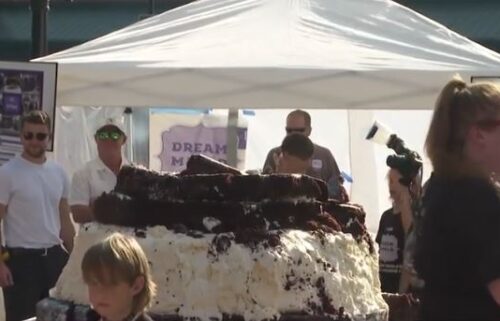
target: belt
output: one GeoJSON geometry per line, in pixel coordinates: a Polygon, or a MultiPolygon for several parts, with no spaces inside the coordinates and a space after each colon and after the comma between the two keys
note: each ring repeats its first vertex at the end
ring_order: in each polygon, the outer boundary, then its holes
{"type": "Polygon", "coordinates": [[[11,255],[30,255],[47,256],[49,252],[55,250],[61,246],[59,245],[54,245],[54,246],[46,248],[31,248],[11,247],[6,247],[7,252],[11,255]]]}

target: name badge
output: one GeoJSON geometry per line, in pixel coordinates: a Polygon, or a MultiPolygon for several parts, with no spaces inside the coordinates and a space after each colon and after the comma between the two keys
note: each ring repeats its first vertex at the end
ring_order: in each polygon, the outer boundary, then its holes
{"type": "Polygon", "coordinates": [[[312,162],[312,168],[318,170],[320,170],[322,167],[322,160],[318,159],[313,159],[312,162]]]}

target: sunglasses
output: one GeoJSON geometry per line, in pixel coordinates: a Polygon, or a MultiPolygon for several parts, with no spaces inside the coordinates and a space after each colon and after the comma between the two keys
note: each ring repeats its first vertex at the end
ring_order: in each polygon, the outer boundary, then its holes
{"type": "Polygon", "coordinates": [[[31,140],[35,138],[39,141],[44,141],[48,136],[48,134],[46,133],[39,133],[27,132],[23,134],[24,139],[27,140],[31,140]]]}
{"type": "Polygon", "coordinates": [[[119,132],[113,131],[102,131],[96,133],[96,138],[99,140],[110,140],[115,141],[119,140],[122,136],[123,135],[119,132]]]}
{"type": "Polygon", "coordinates": [[[286,127],[285,129],[288,134],[291,133],[295,132],[300,133],[302,133],[306,131],[306,128],[294,128],[286,127]]]}
{"type": "Polygon", "coordinates": [[[486,129],[493,129],[500,125],[500,119],[496,119],[498,120],[484,120],[476,122],[476,124],[480,127],[482,127],[486,129]]]}

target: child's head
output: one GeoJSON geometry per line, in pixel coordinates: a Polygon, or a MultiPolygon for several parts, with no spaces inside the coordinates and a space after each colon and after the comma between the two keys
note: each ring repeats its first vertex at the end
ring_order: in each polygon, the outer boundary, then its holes
{"type": "Polygon", "coordinates": [[[88,287],[90,301],[94,309],[102,316],[109,320],[117,321],[142,311],[149,306],[151,300],[155,293],[155,285],[152,281],[148,261],[142,249],[135,239],[116,233],[88,249],[83,258],[81,266],[84,280],[88,287]]]}

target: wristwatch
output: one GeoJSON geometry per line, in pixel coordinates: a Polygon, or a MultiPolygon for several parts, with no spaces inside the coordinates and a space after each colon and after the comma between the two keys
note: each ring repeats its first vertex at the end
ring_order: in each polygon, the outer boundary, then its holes
{"type": "Polygon", "coordinates": [[[1,246],[0,251],[0,260],[1,262],[5,262],[9,259],[10,255],[7,249],[3,246],[1,246]]]}

